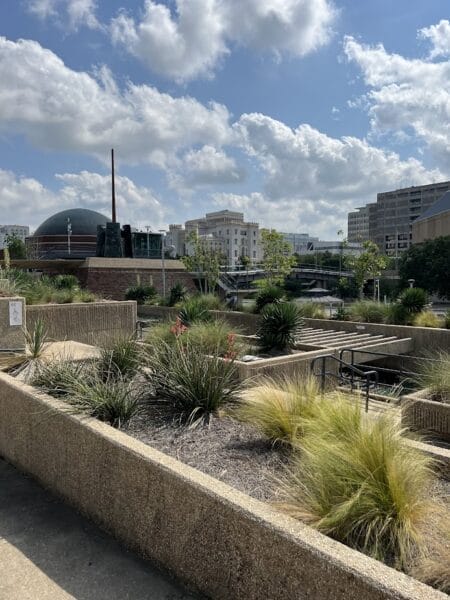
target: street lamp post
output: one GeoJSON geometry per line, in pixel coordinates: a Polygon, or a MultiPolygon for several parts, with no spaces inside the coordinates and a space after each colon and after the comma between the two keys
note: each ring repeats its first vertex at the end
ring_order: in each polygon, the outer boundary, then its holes
{"type": "Polygon", "coordinates": [[[161,234],[161,250],[162,272],[162,279],[163,297],[165,300],[166,294],[166,283],[165,262],[165,230],[158,230],[161,234]]]}
{"type": "Polygon", "coordinates": [[[71,244],[70,237],[71,239],[72,229],[71,222],[70,218],[67,218],[67,244],[68,254],[70,257],[71,253],[71,244]]]}
{"type": "Polygon", "coordinates": [[[149,233],[151,229],[151,226],[147,225],[146,227],[145,225],[147,232],[147,256],[149,259],[150,255],[150,245],[149,240],[150,242],[149,233]]]}
{"type": "Polygon", "coordinates": [[[408,283],[410,288],[413,288],[415,283],[415,279],[411,278],[412,279],[408,279],[408,283]]]}

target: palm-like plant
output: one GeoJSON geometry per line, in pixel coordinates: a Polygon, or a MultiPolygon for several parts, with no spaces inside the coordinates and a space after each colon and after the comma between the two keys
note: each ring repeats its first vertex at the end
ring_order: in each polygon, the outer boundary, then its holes
{"type": "Polygon", "coordinates": [[[274,304],[269,304],[263,310],[261,316],[261,320],[258,331],[259,340],[260,344],[264,350],[269,351],[275,350],[284,351],[294,346],[296,338],[304,322],[298,307],[294,303],[281,302],[274,304]]]}

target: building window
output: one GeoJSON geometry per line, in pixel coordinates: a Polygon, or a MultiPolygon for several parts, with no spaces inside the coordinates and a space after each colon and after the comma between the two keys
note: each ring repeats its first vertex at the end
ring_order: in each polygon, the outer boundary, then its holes
{"type": "Polygon", "coordinates": [[[253,258],[256,258],[256,251],[253,251],[253,258]]]}
{"type": "Polygon", "coordinates": [[[238,240],[236,239],[235,238],[234,242],[237,246],[238,243],[238,240]]]}
{"type": "Polygon", "coordinates": [[[235,235],[237,235],[238,231],[239,230],[235,229],[235,235]]]}
{"type": "Polygon", "coordinates": [[[237,257],[238,253],[236,249],[234,252],[235,257],[237,257]]]}

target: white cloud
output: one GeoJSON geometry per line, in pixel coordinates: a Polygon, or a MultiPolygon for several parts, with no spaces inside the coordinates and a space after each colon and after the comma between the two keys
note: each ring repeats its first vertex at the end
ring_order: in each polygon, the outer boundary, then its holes
{"type": "Polygon", "coordinates": [[[438,24],[425,28],[420,29],[418,33],[418,37],[426,40],[430,40],[432,47],[430,54],[431,59],[441,56],[450,56],[450,22],[443,18],[438,24]]]}
{"type": "Polygon", "coordinates": [[[350,36],[344,40],[344,49],[349,60],[357,64],[361,70],[366,84],[372,89],[363,97],[367,104],[374,132],[397,132],[401,130],[413,131],[418,138],[424,141],[442,166],[447,166],[450,158],[450,61],[433,62],[417,59],[409,59],[396,54],[389,54],[382,45],[371,47],[360,43],[350,36]]]}
{"type": "Polygon", "coordinates": [[[228,111],[224,106],[215,103],[205,106],[193,98],[185,96],[177,98],[161,93],[154,87],[129,83],[124,92],[118,89],[110,72],[105,68],[99,70],[95,75],[71,70],[52,52],[41,47],[37,42],[22,40],[13,42],[0,37],[0,81],[7,81],[9,85],[0,87],[0,130],[18,132],[27,137],[38,147],[83,152],[107,161],[110,147],[116,147],[118,159],[130,163],[149,163],[166,168],[174,159],[177,152],[195,145],[211,144],[219,147],[231,140],[228,111]]]}
{"type": "Polygon", "coordinates": [[[330,0],[273,0],[262,2],[258,0],[176,0],[176,9],[173,14],[166,5],[154,0],[146,0],[142,18],[139,22],[124,12],[111,21],[111,32],[113,41],[138,58],[152,70],[180,82],[200,76],[210,77],[222,58],[230,52],[230,46],[234,44],[250,47],[259,51],[275,53],[278,57],[285,53],[295,56],[303,56],[318,49],[329,41],[336,12],[330,0]]]}
{"type": "MultiPolygon", "coordinates": [[[[11,172],[0,169],[0,213],[3,224],[27,224],[34,228],[52,214],[68,208],[81,207],[92,209],[110,215],[110,177],[95,173],[84,171],[76,174],[68,173],[55,176],[62,186],[58,191],[51,190],[35,179],[19,176],[11,172]]],[[[118,218],[122,223],[129,222],[135,226],[142,226],[149,223],[156,229],[160,228],[169,218],[162,205],[149,188],[135,185],[128,177],[116,176],[116,190],[118,218]]]]}
{"type": "MultiPolygon", "coordinates": [[[[259,162],[265,174],[264,194],[265,208],[271,219],[285,229],[294,227],[304,231],[308,229],[316,233],[332,235],[345,224],[347,212],[355,206],[375,200],[377,192],[408,185],[420,184],[440,180],[443,176],[439,169],[428,170],[416,159],[401,160],[397,154],[371,146],[367,141],[353,137],[333,138],[305,124],[295,129],[262,114],[243,114],[235,129],[239,131],[245,150],[259,162]]],[[[255,196],[243,196],[249,207],[255,200],[255,196]]],[[[256,213],[264,214],[261,206],[256,213]]]]}
{"type": "Polygon", "coordinates": [[[70,30],[76,30],[82,26],[92,29],[99,29],[101,26],[95,14],[97,6],[95,0],[28,0],[28,11],[43,20],[50,19],[55,20],[62,26],[66,21],[70,30]]]}

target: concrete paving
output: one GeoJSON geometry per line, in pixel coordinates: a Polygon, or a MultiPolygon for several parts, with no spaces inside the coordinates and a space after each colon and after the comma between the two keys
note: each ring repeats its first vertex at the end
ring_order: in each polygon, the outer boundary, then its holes
{"type": "Polygon", "coordinates": [[[191,595],[185,591],[165,573],[127,551],[114,540],[36,483],[0,459],[0,600],[193,600],[200,597],[191,595]]]}

